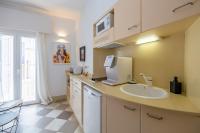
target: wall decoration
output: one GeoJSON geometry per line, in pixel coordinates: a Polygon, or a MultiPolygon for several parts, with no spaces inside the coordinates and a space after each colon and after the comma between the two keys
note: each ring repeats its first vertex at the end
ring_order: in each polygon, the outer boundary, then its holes
{"type": "Polygon", "coordinates": [[[86,48],[87,47],[83,46],[81,47],[80,48],[80,52],[79,50],[80,54],[80,61],[86,62],[85,61],[86,49],[86,48]]]}
{"type": "Polygon", "coordinates": [[[60,43],[56,43],[53,53],[53,63],[56,64],[69,64],[71,62],[70,57],[70,45],[68,44],[60,43]]]}

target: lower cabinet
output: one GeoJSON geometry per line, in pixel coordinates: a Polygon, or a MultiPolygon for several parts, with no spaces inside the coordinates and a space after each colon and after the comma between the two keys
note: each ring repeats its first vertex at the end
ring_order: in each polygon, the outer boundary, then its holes
{"type": "Polygon", "coordinates": [[[200,133],[200,117],[194,116],[196,115],[182,113],[180,112],[169,111],[161,109],[152,108],[152,107],[141,106],[141,133],[200,133]]]}
{"type": "Polygon", "coordinates": [[[74,78],[70,78],[70,105],[80,125],[81,127],[82,125],[82,89],[81,82],[78,80],[74,78]]]}
{"type": "MultiPolygon", "coordinates": [[[[103,95],[102,106],[102,133],[200,133],[200,117],[194,114],[172,111],[145,106],[138,104],[125,101],[119,99],[103,95]]],[[[82,115],[82,109],[84,105],[82,101],[82,82],[74,78],[70,78],[70,104],[75,115],[81,127],[82,125],[82,118],[84,118],[82,115]]]]}
{"type": "Polygon", "coordinates": [[[131,103],[110,97],[107,97],[107,133],[200,133],[200,117],[196,116],[195,114],[191,114],[180,112],[172,111],[161,109],[131,103]]]}
{"type": "Polygon", "coordinates": [[[107,98],[107,133],[140,133],[140,106],[139,104],[135,104],[119,100],[114,98],[108,97],[107,98]]]}

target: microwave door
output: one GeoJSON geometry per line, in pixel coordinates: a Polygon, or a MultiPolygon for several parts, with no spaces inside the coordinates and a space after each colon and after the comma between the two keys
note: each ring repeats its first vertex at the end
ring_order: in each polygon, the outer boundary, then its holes
{"type": "Polygon", "coordinates": [[[105,22],[104,21],[98,25],[97,26],[97,34],[98,34],[102,33],[105,29],[105,23],[104,25],[105,22]]]}

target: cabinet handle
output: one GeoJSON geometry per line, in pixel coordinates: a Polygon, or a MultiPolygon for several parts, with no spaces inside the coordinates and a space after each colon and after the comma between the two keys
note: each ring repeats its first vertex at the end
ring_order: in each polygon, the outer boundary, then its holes
{"type": "Polygon", "coordinates": [[[93,93],[90,94],[95,97],[97,96],[97,95],[93,93]]]}
{"type": "Polygon", "coordinates": [[[159,120],[163,120],[163,117],[159,117],[151,114],[149,113],[147,113],[147,117],[148,116],[151,118],[159,120]]]}
{"type": "Polygon", "coordinates": [[[126,106],[128,105],[124,105],[124,108],[130,110],[131,111],[135,111],[136,109],[137,108],[133,108],[126,106]]]}
{"type": "Polygon", "coordinates": [[[134,25],[130,27],[129,26],[128,30],[131,30],[138,27],[138,25],[134,25]]]}
{"type": "Polygon", "coordinates": [[[189,2],[187,3],[182,5],[172,10],[173,14],[174,13],[178,10],[189,5],[193,6],[194,4],[194,2],[189,2]]]}

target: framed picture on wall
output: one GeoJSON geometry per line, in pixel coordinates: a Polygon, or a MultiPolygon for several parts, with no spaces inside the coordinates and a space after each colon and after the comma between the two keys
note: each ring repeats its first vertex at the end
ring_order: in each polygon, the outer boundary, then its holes
{"type": "Polygon", "coordinates": [[[80,47],[80,52],[79,50],[80,54],[80,61],[85,62],[86,51],[86,47],[85,46],[81,46],[83,47],[80,47]]]}
{"type": "Polygon", "coordinates": [[[70,46],[69,44],[57,43],[56,42],[55,47],[53,51],[53,55],[52,58],[53,64],[70,64],[71,61],[70,56],[70,46]]]}

